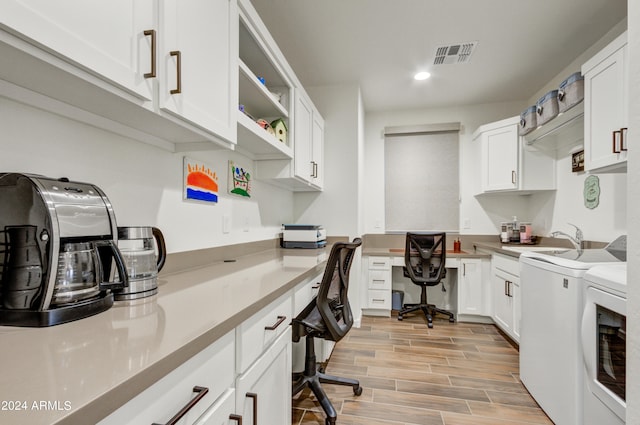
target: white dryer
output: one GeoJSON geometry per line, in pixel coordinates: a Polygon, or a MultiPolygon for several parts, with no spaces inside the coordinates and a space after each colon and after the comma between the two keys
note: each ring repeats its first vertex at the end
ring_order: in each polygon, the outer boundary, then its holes
{"type": "Polygon", "coordinates": [[[584,425],[621,425],[625,423],[626,407],[625,395],[626,385],[626,269],[626,263],[593,267],[585,275],[584,307],[581,328],[582,335],[584,407],[583,411],[584,425]]]}

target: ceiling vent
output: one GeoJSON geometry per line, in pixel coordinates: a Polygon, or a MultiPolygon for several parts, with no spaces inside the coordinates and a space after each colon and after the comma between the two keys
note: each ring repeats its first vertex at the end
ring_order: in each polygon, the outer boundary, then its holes
{"type": "Polygon", "coordinates": [[[471,56],[478,43],[477,41],[473,42],[461,43],[438,47],[435,54],[434,65],[466,63],[470,61],[471,56]]]}

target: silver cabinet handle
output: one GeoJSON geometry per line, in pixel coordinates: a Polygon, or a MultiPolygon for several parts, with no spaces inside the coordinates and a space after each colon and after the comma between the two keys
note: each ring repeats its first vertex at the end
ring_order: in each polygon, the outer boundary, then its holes
{"type": "MultiPolygon", "coordinates": [[[[192,399],[175,415],[164,425],[176,425],[185,414],[190,410],[208,393],[209,389],[205,387],[195,386],[193,388],[193,392],[198,393],[196,397],[192,399]]],[[[153,423],[152,425],[163,425],[161,424],[153,423]]]]}

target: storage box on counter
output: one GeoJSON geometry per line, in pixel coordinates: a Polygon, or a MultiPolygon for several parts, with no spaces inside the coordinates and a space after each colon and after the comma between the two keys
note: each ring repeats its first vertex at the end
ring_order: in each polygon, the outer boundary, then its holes
{"type": "Polygon", "coordinates": [[[552,90],[539,99],[536,104],[537,116],[537,125],[539,126],[543,125],[549,121],[557,116],[559,112],[558,105],[558,90],[552,90]]]}
{"type": "Polygon", "coordinates": [[[521,136],[525,135],[537,128],[537,118],[536,105],[534,105],[529,107],[524,111],[520,114],[519,135],[521,136]]]}
{"type": "Polygon", "coordinates": [[[580,103],[584,98],[584,78],[580,72],[576,72],[563,81],[559,86],[558,95],[558,104],[559,112],[561,113],[580,103]]]}

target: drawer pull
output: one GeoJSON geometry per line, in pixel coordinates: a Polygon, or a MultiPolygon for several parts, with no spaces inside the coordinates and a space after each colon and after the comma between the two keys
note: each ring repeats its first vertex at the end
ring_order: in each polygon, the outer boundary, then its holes
{"type": "Polygon", "coordinates": [[[245,394],[247,398],[251,398],[253,402],[253,425],[257,425],[258,423],[258,411],[257,413],[258,405],[258,395],[255,393],[251,393],[249,392],[245,394]]]}
{"type": "Polygon", "coordinates": [[[176,64],[177,74],[176,81],[177,85],[175,89],[170,90],[170,94],[180,94],[181,92],[181,52],[179,51],[170,51],[170,56],[175,56],[176,58],[176,64]]]}
{"type": "Polygon", "coordinates": [[[242,416],[240,415],[234,414],[230,414],[229,417],[230,420],[232,420],[236,421],[238,425],[242,425],[242,416]]]}
{"type": "MultiPolygon", "coordinates": [[[[195,386],[193,388],[193,392],[199,394],[195,398],[191,399],[177,414],[168,421],[165,425],[173,425],[177,424],[184,415],[190,410],[208,393],[209,389],[205,387],[195,386]]],[[[151,425],[163,425],[159,424],[155,423],[151,425]]]]}
{"type": "Polygon", "coordinates": [[[385,299],[378,299],[374,298],[373,297],[372,302],[376,302],[381,303],[385,302],[385,299]]]}
{"type": "Polygon", "coordinates": [[[146,30],[142,33],[146,36],[151,36],[151,72],[143,74],[144,78],[156,78],[156,30],[146,30]]]}
{"type": "Polygon", "coordinates": [[[286,316],[277,316],[277,320],[278,319],[272,326],[265,326],[264,330],[274,330],[281,324],[286,320],[286,316]]]}

